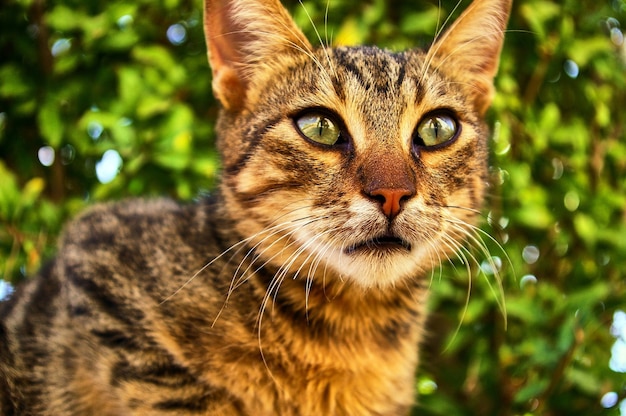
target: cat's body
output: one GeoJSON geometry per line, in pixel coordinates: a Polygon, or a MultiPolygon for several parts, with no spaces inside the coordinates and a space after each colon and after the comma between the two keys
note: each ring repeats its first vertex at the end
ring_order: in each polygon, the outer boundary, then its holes
{"type": "Polygon", "coordinates": [[[68,227],[56,258],[0,308],[0,413],[4,415],[125,414],[382,415],[407,414],[414,401],[413,381],[425,318],[426,294],[432,268],[459,248],[464,237],[470,235],[483,196],[486,177],[487,131],[481,118],[487,108],[509,8],[509,1],[475,1],[448,33],[427,52],[392,53],[374,48],[312,49],[280,5],[272,1],[240,1],[207,2],[205,20],[216,95],[224,106],[217,126],[224,168],[220,189],[213,197],[184,207],[169,201],[132,201],[94,208],[68,227]]]}
{"type": "Polygon", "coordinates": [[[287,277],[275,298],[271,299],[259,330],[258,313],[275,270],[264,270],[234,291],[227,304],[225,295],[247,248],[211,272],[200,273],[178,294],[163,302],[206,264],[206,258],[214,258],[243,237],[223,231],[225,223],[211,203],[181,207],[169,202],[133,203],[103,207],[92,211],[70,227],[58,260],[42,272],[47,284],[30,285],[17,295],[13,309],[19,324],[10,319],[5,323],[22,333],[16,346],[3,340],[2,344],[21,354],[13,357],[15,368],[27,368],[28,376],[9,378],[29,400],[12,413],[5,407],[5,414],[51,414],[148,415],[158,411],[220,414],[289,415],[356,414],[401,414],[411,406],[416,346],[423,314],[413,297],[419,297],[419,280],[387,296],[380,292],[354,293],[347,287],[333,283],[309,289],[308,310],[305,306],[306,280],[287,277]],[[94,281],[84,276],[94,271],[108,279],[94,281]],[[122,244],[125,232],[134,236],[122,244]],[[155,264],[148,264],[145,258],[153,258],[155,264]],[[173,225],[164,232],[162,224],[173,225]],[[18,311],[29,311],[23,318],[18,311]]]}

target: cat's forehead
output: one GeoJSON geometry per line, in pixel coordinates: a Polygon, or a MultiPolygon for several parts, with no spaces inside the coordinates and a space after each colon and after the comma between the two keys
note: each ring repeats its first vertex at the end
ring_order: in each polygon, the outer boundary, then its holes
{"type": "Polygon", "coordinates": [[[344,71],[353,76],[369,90],[374,89],[383,92],[401,84],[406,76],[407,64],[407,58],[405,53],[396,53],[375,47],[363,46],[361,47],[345,47],[333,49],[331,54],[332,60],[335,66],[334,70],[344,71]]]}
{"type": "Polygon", "coordinates": [[[395,52],[372,46],[358,46],[317,50],[317,64],[309,62],[308,69],[315,74],[309,80],[316,85],[314,89],[317,99],[322,96],[338,98],[342,104],[353,103],[355,109],[365,112],[374,111],[379,115],[398,116],[408,108],[414,108],[426,101],[436,107],[453,107],[459,96],[457,89],[452,81],[435,66],[430,64],[428,54],[422,50],[418,49],[395,52]]]}
{"type": "Polygon", "coordinates": [[[404,51],[396,52],[374,46],[344,46],[327,49],[325,53],[329,51],[331,58],[338,64],[344,66],[364,65],[374,70],[383,71],[390,69],[394,70],[401,67],[405,66],[407,62],[407,54],[411,51],[404,51]]]}
{"type": "MultiPolygon", "coordinates": [[[[337,93],[355,93],[354,87],[357,87],[359,94],[365,94],[373,98],[377,97],[387,99],[392,98],[399,99],[403,98],[410,99],[406,94],[417,94],[415,100],[420,100],[426,92],[450,82],[440,67],[432,64],[427,52],[420,49],[413,49],[397,52],[372,46],[357,46],[355,47],[342,47],[317,50],[317,56],[314,60],[317,64],[318,69],[323,67],[322,71],[315,71],[320,78],[333,79],[333,84],[337,93]],[[351,91],[346,91],[346,87],[352,87],[351,91]]],[[[447,87],[446,95],[454,93],[453,89],[447,87]]]]}

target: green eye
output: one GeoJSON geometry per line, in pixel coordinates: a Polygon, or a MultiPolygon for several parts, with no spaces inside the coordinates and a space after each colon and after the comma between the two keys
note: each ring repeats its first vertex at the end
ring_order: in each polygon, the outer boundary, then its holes
{"type": "Polygon", "coordinates": [[[341,132],[337,124],[323,114],[317,113],[308,113],[296,119],[297,127],[307,138],[317,143],[331,146],[337,143],[341,138],[341,132]]]}
{"type": "Polygon", "coordinates": [[[452,139],[457,134],[457,123],[451,116],[443,114],[428,116],[419,123],[417,130],[419,137],[425,146],[432,146],[444,143],[452,139]]]}

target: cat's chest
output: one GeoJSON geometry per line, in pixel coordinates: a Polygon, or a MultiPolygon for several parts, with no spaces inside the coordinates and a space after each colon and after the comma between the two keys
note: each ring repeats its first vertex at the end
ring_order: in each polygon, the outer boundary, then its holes
{"type": "MultiPolygon", "coordinates": [[[[314,365],[284,356],[280,365],[276,365],[271,359],[261,360],[259,366],[242,366],[240,370],[229,372],[224,381],[228,390],[236,396],[245,410],[244,414],[270,416],[278,414],[287,416],[292,415],[392,415],[407,414],[414,400],[414,393],[412,389],[415,363],[409,365],[405,357],[385,357],[378,354],[383,352],[369,351],[366,355],[361,347],[350,351],[344,351],[354,366],[333,366],[331,360],[340,358],[330,350],[316,352],[320,354],[326,354],[325,358],[328,362],[323,365],[314,365]]],[[[415,357],[417,352],[411,347],[410,354],[415,357]]]]}
{"type": "MultiPolygon", "coordinates": [[[[231,334],[237,338],[229,340],[229,333],[223,334],[219,366],[209,368],[206,377],[211,384],[217,384],[229,391],[245,410],[243,414],[264,415],[391,415],[406,414],[414,400],[413,383],[422,319],[420,314],[405,308],[403,313],[389,309],[386,317],[384,305],[373,305],[363,310],[354,310],[339,298],[318,304],[313,296],[309,312],[289,304],[291,300],[277,297],[267,305],[263,319],[245,329],[230,327],[231,334]],[[330,309],[322,312],[317,307],[330,309]],[[242,344],[244,330],[246,342],[242,344]]],[[[223,318],[228,320],[228,312],[224,312],[223,318]]],[[[219,321],[215,324],[218,331],[220,326],[219,321]]]]}

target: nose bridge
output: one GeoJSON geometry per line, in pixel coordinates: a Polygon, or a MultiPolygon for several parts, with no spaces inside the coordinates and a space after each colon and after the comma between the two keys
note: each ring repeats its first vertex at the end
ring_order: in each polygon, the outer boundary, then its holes
{"type": "Polygon", "coordinates": [[[400,148],[392,146],[388,143],[381,142],[367,153],[363,159],[359,171],[359,176],[363,194],[367,197],[378,202],[383,213],[391,219],[401,212],[403,202],[414,195],[416,191],[416,181],[415,176],[407,159],[403,154],[400,148]]]}
{"type": "Polygon", "coordinates": [[[410,150],[406,134],[410,134],[403,130],[402,119],[406,109],[405,102],[401,87],[401,82],[392,82],[391,76],[383,88],[367,90],[368,100],[352,103],[355,107],[354,114],[360,114],[359,120],[353,124],[357,158],[358,179],[362,194],[368,199],[379,204],[381,210],[390,220],[399,214],[405,201],[416,194],[416,175],[411,163],[410,150]]]}
{"type": "Polygon", "coordinates": [[[415,191],[415,186],[412,173],[408,164],[401,152],[395,149],[383,148],[378,148],[368,153],[362,162],[361,169],[361,177],[362,183],[366,192],[379,188],[396,189],[406,188],[415,191]]]}

